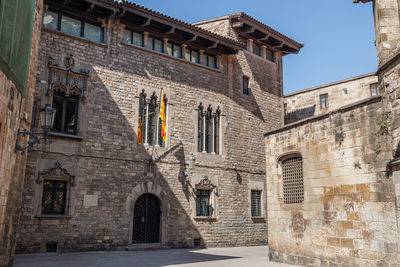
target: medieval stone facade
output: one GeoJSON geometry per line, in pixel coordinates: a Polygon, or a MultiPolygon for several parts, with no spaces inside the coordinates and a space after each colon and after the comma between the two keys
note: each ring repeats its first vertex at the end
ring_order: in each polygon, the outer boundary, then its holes
{"type": "Polygon", "coordinates": [[[262,146],[264,132],[283,126],[282,75],[282,55],[296,53],[301,49],[301,45],[243,14],[226,18],[224,26],[218,34],[171,18],[127,2],[99,1],[45,1],[44,26],[41,33],[35,97],[36,105],[52,104],[56,111],[51,144],[42,144],[29,151],[22,203],[22,213],[17,240],[17,252],[76,251],[106,249],[123,249],[131,244],[156,242],[172,247],[261,245],[267,242],[267,212],[264,150],[262,146]],[[166,141],[161,141],[158,115],[162,90],[166,99],[166,141]]]}
{"type": "MultiPolygon", "coordinates": [[[[37,65],[37,55],[41,26],[42,0],[34,1],[33,28],[29,68],[26,96],[23,96],[11,79],[4,73],[0,71],[0,266],[12,266],[14,254],[16,234],[21,208],[21,199],[25,174],[26,154],[16,153],[15,149],[18,130],[26,129],[30,129],[31,114],[37,65]]],[[[25,146],[28,138],[20,136],[19,145],[25,146]]],[[[14,26],[11,23],[7,26],[14,26]]],[[[30,27],[26,25],[27,30],[30,27]]]]}
{"type": "Polygon", "coordinates": [[[398,85],[399,54],[398,49],[399,13],[400,7],[396,0],[377,0],[373,2],[379,67],[377,72],[378,78],[378,91],[382,96],[374,96],[323,114],[317,115],[269,132],[265,134],[267,165],[268,241],[270,250],[269,255],[272,260],[310,266],[400,266],[400,226],[399,222],[400,190],[398,175],[399,152],[398,85]]]}
{"type": "Polygon", "coordinates": [[[379,94],[378,87],[378,78],[375,73],[371,73],[323,85],[295,92],[285,95],[284,100],[285,124],[291,123],[297,121],[320,114],[335,110],[341,107],[379,94]]]}

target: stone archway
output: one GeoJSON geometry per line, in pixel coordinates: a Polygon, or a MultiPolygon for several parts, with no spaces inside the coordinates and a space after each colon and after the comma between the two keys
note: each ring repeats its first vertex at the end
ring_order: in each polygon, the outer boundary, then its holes
{"type": "Polygon", "coordinates": [[[164,237],[165,233],[164,229],[167,211],[168,205],[166,198],[167,195],[165,190],[161,186],[156,183],[150,181],[138,185],[134,187],[129,195],[128,195],[126,203],[126,211],[129,216],[130,220],[129,243],[132,244],[134,240],[133,241],[134,227],[134,211],[136,202],[138,201],[140,197],[146,194],[151,194],[158,198],[160,206],[161,211],[160,218],[160,225],[159,227],[160,231],[160,235],[159,242],[163,244],[165,239],[164,237]]]}

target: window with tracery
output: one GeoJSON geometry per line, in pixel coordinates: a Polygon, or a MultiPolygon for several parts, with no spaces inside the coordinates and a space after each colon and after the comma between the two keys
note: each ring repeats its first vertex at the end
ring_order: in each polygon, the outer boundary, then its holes
{"type": "Polygon", "coordinates": [[[220,120],[221,112],[218,106],[214,112],[211,105],[205,110],[203,106],[200,102],[198,109],[198,127],[197,142],[198,152],[211,153],[216,154],[220,154],[220,120]]]}
{"type": "MultiPolygon", "coordinates": [[[[146,144],[152,146],[158,146],[165,147],[166,143],[163,139],[161,134],[162,126],[162,122],[160,116],[160,111],[161,105],[155,92],[149,97],[147,97],[146,93],[143,91],[140,96],[139,101],[138,131],[138,144],[146,144]]],[[[167,98],[164,98],[165,112],[165,116],[167,119],[167,98]]]]}

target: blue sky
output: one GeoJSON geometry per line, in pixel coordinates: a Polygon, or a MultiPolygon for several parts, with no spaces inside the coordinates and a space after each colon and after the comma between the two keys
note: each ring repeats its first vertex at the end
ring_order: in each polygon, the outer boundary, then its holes
{"type": "Polygon", "coordinates": [[[289,55],[284,57],[284,92],[288,93],[339,80],[376,71],[377,65],[372,7],[372,3],[362,4],[352,4],[353,0],[225,0],[203,0],[199,1],[187,0],[137,0],[133,2],[189,23],[195,22],[242,11],[280,32],[305,45],[298,55],[289,55]]]}

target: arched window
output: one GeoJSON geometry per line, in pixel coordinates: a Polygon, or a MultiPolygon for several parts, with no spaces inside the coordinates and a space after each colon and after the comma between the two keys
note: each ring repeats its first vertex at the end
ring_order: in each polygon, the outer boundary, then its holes
{"type": "Polygon", "coordinates": [[[146,112],[147,108],[146,101],[146,94],[142,93],[140,96],[139,101],[139,107],[138,126],[138,144],[142,144],[145,142],[144,138],[145,140],[144,136],[146,136],[146,121],[147,123],[146,116],[146,112]]]}
{"type": "Polygon", "coordinates": [[[198,108],[198,134],[197,138],[198,148],[198,152],[202,152],[203,150],[203,134],[204,130],[203,129],[203,118],[204,120],[203,107],[201,103],[200,104],[198,108]]]}
{"type": "Polygon", "coordinates": [[[220,153],[219,149],[220,143],[219,137],[220,139],[220,113],[221,113],[219,108],[217,108],[214,118],[214,151],[217,155],[218,154],[220,153]]]}
{"type": "Polygon", "coordinates": [[[157,105],[157,97],[153,94],[150,99],[150,101],[148,105],[148,130],[147,143],[150,145],[154,145],[156,144],[157,132],[157,126],[158,118],[157,120],[159,114],[158,112],[159,108],[157,105]]]}
{"type": "Polygon", "coordinates": [[[285,157],[281,162],[283,178],[283,196],[285,204],[302,203],[304,200],[304,184],[302,164],[302,157],[299,155],[292,155],[294,156],[285,157]]]}
{"type": "Polygon", "coordinates": [[[205,112],[203,106],[200,102],[198,109],[198,129],[197,142],[198,152],[210,153],[215,154],[220,154],[220,111],[219,106],[214,113],[210,104],[205,112]]]}
{"type": "MultiPolygon", "coordinates": [[[[139,101],[138,129],[138,144],[157,145],[164,147],[166,146],[166,142],[162,139],[161,134],[161,126],[160,111],[161,105],[157,101],[157,97],[154,91],[153,95],[149,98],[146,98],[146,94],[143,90],[140,96],[139,101]]],[[[165,107],[166,107],[167,101],[166,97],[164,100],[165,107]]],[[[165,115],[167,110],[165,109],[165,115]]]]}
{"type": "Polygon", "coordinates": [[[213,124],[212,111],[211,104],[207,109],[205,120],[205,126],[206,124],[205,131],[206,136],[205,141],[205,151],[208,153],[212,153],[213,137],[213,124]]]}

